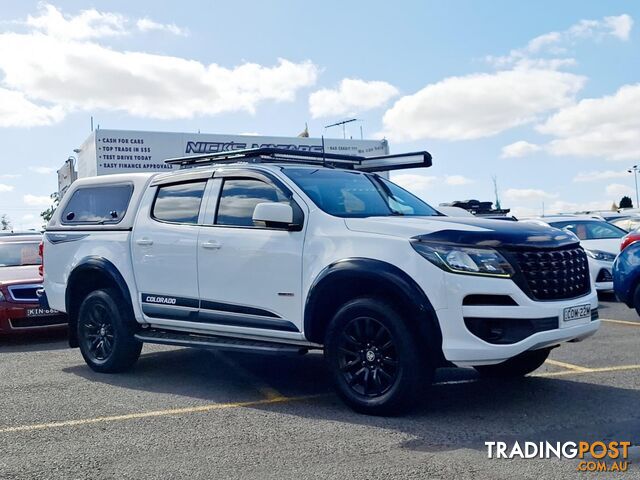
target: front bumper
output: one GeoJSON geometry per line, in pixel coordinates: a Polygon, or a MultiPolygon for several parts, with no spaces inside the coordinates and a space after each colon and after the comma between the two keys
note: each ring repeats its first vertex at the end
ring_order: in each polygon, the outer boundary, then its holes
{"type": "Polygon", "coordinates": [[[593,287],[589,294],[578,298],[558,301],[535,301],[530,298],[510,279],[490,278],[456,274],[445,274],[447,306],[436,311],[442,332],[443,342],[443,353],[446,359],[458,366],[463,367],[500,363],[528,350],[538,349],[568,341],[581,340],[595,333],[601,324],[597,318],[563,322],[563,312],[565,308],[579,305],[590,304],[592,312],[598,308],[597,295],[593,287]],[[529,331],[526,337],[507,344],[489,343],[471,332],[464,320],[471,319],[500,319],[502,323],[527,319],[531,325],[546,325],[542,331],[529,331]],[[463,305],[465,298],[469,295],[486,295],[492,297],[510,297],[516,305],[491,305],[485,304],[463,305]],[[549,327],[549,321],[557,318],[557,324],[549,327]]]}
{"type": "Polygon", "coordinates": [[[61,329],[66,327],[68,323],[66,315],[60,312],[52,311],[48,306],[33,302],[18,302],[10,300],[0,302],[0,334],[9,334],[25,332],[47,331],[54,329],[61,329]]]}
{"type": "Polygon", "coordinates": [[[597,291],[610,291],[614,288],[613,284],[612,271],[613,262],[597,260],[590,257],[588,258],[590,274],[595,283],[595,287],[597,291]]]}

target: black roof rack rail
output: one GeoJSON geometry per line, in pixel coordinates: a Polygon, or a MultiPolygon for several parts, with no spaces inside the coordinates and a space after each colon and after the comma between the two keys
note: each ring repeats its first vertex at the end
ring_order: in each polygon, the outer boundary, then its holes
{"type": "Polygon", "coordinates": [[[288,163],[307,164],[351,169],[371,172],[410,168],[422,168],[432,166],[432,157],[428,152],[422,151],[409,153],[369,157],[312,151],[305,151],[274,148],[255,148],[181,157],[165,160],[165,164],[178,165],[182,168],[187,168],[215,164],[223,164],[243,162],[250,163],[288,163]]]}

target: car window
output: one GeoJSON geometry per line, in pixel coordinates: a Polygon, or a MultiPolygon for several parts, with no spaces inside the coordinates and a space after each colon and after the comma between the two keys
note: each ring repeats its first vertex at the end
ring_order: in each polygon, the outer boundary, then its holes
{"type": "Polygon", "coordinates": [[[116,224],[120,222],[126,213],[133,190],[133,184],[116,185],[85,187],[78,188],[72,195],[63,212],[61,220],[62,224],[116,224]]]}
{"type": "Polygon", "coordinates": [[[603,221],[590,221],[572,221],[550,222],[550,225],[555,228],[566,229],[572,232],[581,240],[590,240],[601,239],[620,238],[626,234],[626,232],[620,228],[603,221]]]}
{"type": "Polygon", "coordinates": [[[38,251],[39,242],[10,242],[6,243],[0,244],[0,267],[35,265],[41,265],[41,258],[38,251]]]}
{"type": "Polygon", "coordinates": [[[284,168],[283,172],[293,180],[320,209],[332,215],[342,217],[360,217],[402,215],[417,216],[429,216],[440,215],[437,211],[421,200],[393,183],[378,176],[343,170],[297,168],[284,168]]]}
{"type": "Polygon", "coordinates": [[[206,183],[204,180],[197,182],[193,182],[169,185],[159,187],[153,207],[152,213],[152,217],[158,220],[175,223],[193,224],[197,224],[202,199],[206,183]]]}
{"type": "Polygon", "coordinates": [[[615,220],[610,221],[610,223],[629,232],[637,229],[640,224],[640,218],[620,218],[615,220]]]}
{"type": "Polygon", "coordinates": [[[260,203],[268,202],[289,203],[289,199],[277,188],[273,185],[260,180],[247,178],[241,179],[237,179],[230,178],[224,180],[220,196],[215,222],[216,225],[243,226],[254,226],[253,215],[256,205],[260,203]]]}

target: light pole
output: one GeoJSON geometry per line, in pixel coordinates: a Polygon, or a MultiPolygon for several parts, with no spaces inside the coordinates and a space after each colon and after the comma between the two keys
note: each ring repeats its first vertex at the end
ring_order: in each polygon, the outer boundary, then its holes
{"type": "Polygon", "coordinates": [[[638,165],[634,165],[632,168],[628,169],[628,173],[633,173],[634,175],[635,184],[636,202],[636,208],[640,208],[640,204],[638,192],[638,187],[637,174],[639,170],[638,165]]]}

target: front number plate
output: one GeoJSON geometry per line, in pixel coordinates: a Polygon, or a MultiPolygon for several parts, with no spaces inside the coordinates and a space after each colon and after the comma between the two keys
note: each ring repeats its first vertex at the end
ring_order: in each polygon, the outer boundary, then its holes
{"type": "Polygon", "coordinates": [[[565,308],[563,312],[563,321],[568,322],[585,319],[590,319],[591,315],[591,304],[586,304],[570,307],[565,308]]]}

